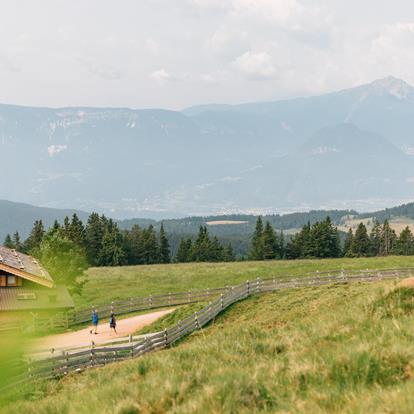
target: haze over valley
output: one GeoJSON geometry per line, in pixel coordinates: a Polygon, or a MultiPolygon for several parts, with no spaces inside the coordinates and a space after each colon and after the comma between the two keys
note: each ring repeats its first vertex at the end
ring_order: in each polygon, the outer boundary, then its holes
{"type": "Polygon", "coordinates": [[[0,149],[5,156],[0,181],[0,198],[42,206],[103,212],[117,218],[147,217],[160,218],[237,213],[263,214],[306,210],[317,208],[350,208],[362,211],[379,209],[412,200],[414,181],[414,143],[412,137],[414,126],[414,88],[400,79],[389,77],[359,87],[314,97],[236,105],[203,105],[176,111],[158,109],[94,108],[76,107],[55,109],[0,105],[0,149]],[[23,159],[26,168],[15,168],[23,159]]]}

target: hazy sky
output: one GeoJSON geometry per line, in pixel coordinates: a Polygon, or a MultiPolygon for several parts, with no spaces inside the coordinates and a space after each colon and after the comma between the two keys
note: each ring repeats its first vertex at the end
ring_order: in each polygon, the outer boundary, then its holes
{"type": "Polygon", "coordinates": [[[180,108],[201,103],[234,103],[315,94],[351,86],[389,75],[400,77],[414,84],[414,2],[405,0],[139,0],[1,0],[0,8],[0,102],[31,105],[58,106],[76,105],[180,108]]]}

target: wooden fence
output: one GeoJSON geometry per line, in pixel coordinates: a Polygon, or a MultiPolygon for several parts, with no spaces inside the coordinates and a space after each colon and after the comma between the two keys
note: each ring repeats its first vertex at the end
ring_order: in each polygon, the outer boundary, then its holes
{"type": "MultiPolygon", "coordinates": [[[[96,347],[92,345],[89,349],[75,350],[63,350],[60,355],[29,361],[28,366],[28,372],[27,379],[58,378],[72,372],[79,372],[93,367],[102,366],[112,362],[123,360],[140,356],[146,353],[168,347],[191,333],[200,329],[213,320],[220,313],[236,302],[256,294],[284,289],[299,288],[335,284],[342,284],[358,282],[372,282],[385,279],[399,279],[414,276],[414,269],[405,269],[403,270],[390,270],[379,272],[370,272],[348,273],[317,275],[311,277],[291,278],[258,279],[227,288],[223,291],[218,290],[219,296],[202,309],[179,322],[175,325],[162,331],[134,341],[107,346],[96,347]]],[[[23,381],[23,375],[18,381],[23,381]]]]}
{"type": "MultiPolygon", "coordinates": [[[[42,318],[34,316],[31,324],[25,326],[24,329],[37,332],[63,330],[90,321],[92,309],[97,309],[100,318],[108,318],[112,310],[118,315],[140,311],[166,307],[193,303],[206,302],[215,299],[222,294],[226,294],[235,287],[229,286],[224,287],[210,288],[199,290],[191,290],[184,292],[178,292],[159,295],[151,295],[147,297],[132,297],[126,300],[117,300],[107,304],[87,307],[64,313],[58,313],[52,317],[42,318]]],[[[414,269],[410,268],[403,269],[390,269],[379,271],[368,270],[353,272],[352,271],[318,272],[305,279],[311,280],[316,277],[320,278],[331,277],[352,277],[358,275],[376,274],[393,275],[397,273],[401,276],[414,274],[414,269]]],[[[279,283],[286,283],[290,280],[298,280],[298,278],[276,278],[271,280],[279,281],[279,283]]]]}

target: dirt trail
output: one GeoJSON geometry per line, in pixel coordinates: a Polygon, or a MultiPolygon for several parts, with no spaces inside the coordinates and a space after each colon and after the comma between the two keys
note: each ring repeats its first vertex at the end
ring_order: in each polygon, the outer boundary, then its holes
{"type": "Polygon", "coordinates": [[[161,311],[145,314],[123,319],[117,320],[117,334],[110,331],[109,324],[108,322],[103,322],[98,325],[98,334],[90,334],[90,327],[74,332],[53,335],[42,338],[35,341],[33,349],[36,350],[40,350],[78,347],[91,345],[92,339],[96,345],[102,344],[111,340],[127,336],[152,323],[163,316],[168,314],[174,311],[174,309],[169,309],[161,311]]]}

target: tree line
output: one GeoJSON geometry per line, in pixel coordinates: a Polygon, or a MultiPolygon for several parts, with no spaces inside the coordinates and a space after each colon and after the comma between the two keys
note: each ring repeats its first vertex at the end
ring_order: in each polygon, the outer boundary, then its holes
{"type": "Polygon", "coordinates": [[[177,262],[228,261],[235,260],[231,243],[224,245],[215,237],[211,238],[205,225],[200,227],[198,237],[193,241],[190,237],[181,239],[176,257],[172,258],[169,240],[162,223],[158,232],[151,223],[148,227],[142,227],[136,224],[129,230],[121,230],[113,220],[95,213],[91,213],[85,226],[75,213],[70,220],[67,216],[61,225],[57,220],[50,229],[46,230],[41,220],[36,221],[27,239],[22,242],[18,232],[12,235],[7,235],[3,246],[36,256],[42,245],[43,240],[47,239],[52,234],[71,243],[84,252],[87,262],[90,266],[114,266],[169,263],[173,261],[177,262]]]}
{"type": "Polygon", "coordinates": [[[414,237],[412,231],[408,226],[401,231],[399,235],[390,227],[388,220],[385,220],[382,226],[379,222],[375,222],[369,234],[366,225],[361,222],[354,233],[351,228],[348,232],[344,244],[343,252],[346,257],[382,256],[393,255],[414,255],[414,237]]]}
{"type": "Polygon", "coordinates": [[[397,255],[414,255],[414,236],[408,225],[398,236],[386,219],[382,225],[376,221],[369,233],[364,223],[359,224],[355,232],[351,228],[348,232],[343,243],[341,243],[341,236],[339,231],[328,216],[325,220],[305,224],[299,232],[289,238],[286,244],[283,232],[277,233],[268,221],[264,225],[260,216],[256,223],[256,227],[252,237],[252,241],[249,256],[249,260],[290,259],[320,258],[359,257],[397,255]]]}

